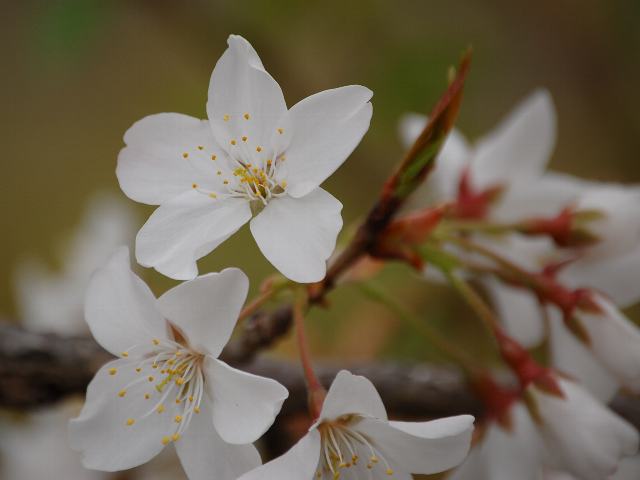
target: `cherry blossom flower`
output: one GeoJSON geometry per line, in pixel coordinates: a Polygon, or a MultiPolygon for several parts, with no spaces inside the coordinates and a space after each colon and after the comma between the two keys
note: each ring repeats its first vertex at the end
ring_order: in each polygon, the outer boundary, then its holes
{"type": "Polygon", "coordinates": [[[101,192],[90,199],[78,228],[61,250],[60,260],[62,267],[60,272],[53,272],[42,262],[35,259],[30,259],[19,264],[15,276],[16,301],[21,322],[31,330],[76,335],[86,333],[87,327],[83,313],[84,295],[87,283],[92,273],[106,262],[116,248],[121,245],[132,243],[135,235],[135,217],[121,197],[101,192]]]}
{"type": "Polygon", "coordinates": [[[82,480],[107,480],[107,474],[86,469],[81,464],[80,456],[71,450],[65,440],[66,428],[69,418],[77,413],[79,405],[77,401],[67,401],[60,405],[31,413],[27,417],[11,418],[0,417],[0,477],[4,480],[31,480],[48,478],[82,480]]]}
{"type": "Polygon", "coordinates": [[[517,402],[510,407],[509,415],[510,423],[506,425],[490,420],[477,445],[475,445],[462,465],[455,470],[449,478],[451,480],[539,480],[539,474],[541,467],[541,451],[540,440],[535,426],[525,406],[521,402],[517,402]]]}
{"type": "Polygon", "coordinates": [[[305,436],[284,455],[241,476],[239,480],[300,480],[349,478],[396,479],[410,480],[412,473],[430,474],[446,470],[459,464],[467,454],[473,427],[473,417],[465,415],[426,422],[400,422],[388,421],[384,406],[374,386],[365,378],[342,370],[334,381],[326,397],[320,416],[305,436]]]}
{"type": "Polygon", "coordinates": [[[585,480],[602,480],[615,472],[621,459],[636,454],[638,450],[639,435],[633,426],[607,408],[576,383],[564,379],[556,378],[564,397],[563,398],[542,389],[532,382],[527,389],[530,408],[538,422],[538,427],[544,446],[545,464],[585,480]]]}
{"type": "Polygon", "coordinates": [[[260,249],[269,261],[288,278],[300,282],[320,281],[326,273],[326,261],[334,249],[337,235],[342,226],[341,202],[318,186],[339,167],[359,143],[368,128],[372,112],[371,91],[361,86],[349,86],[320,92],[301,101],[288,110],[280,86],[266,71],[256,52],[244,38],[232,34],[228,40],[228,48],[219,60],[212,73],[207,106],[208,121],[174,113],[151,115],[134,124],[125,134],[125,146],[118,159],[117,175],[122,189],[132,200],[160,206],[138,233],[136,247],[137,261],[175,279],[193,279],[197,274],[197,260],[213,250],[247,222],[260,249]]]}
{"type": "Polygon", "coordinates": [[[114,255],[106,266],[95,273],[88,287],[85,315],[93,336],[106,350],[119,357],[101,368],[88,387],[86,403],[79,417],[70,422],[71,447],[83,453],[83,464],[89,468],[107,471],[122,470],[142,464],[157,455],[166,445],[173,443],[186,473],[191,479],[210,478],[214,470],[216,479],[233,479],[261,463],[259,456],[251,443],[260,437],[272,423],[288,393],[285,388],[273,380],[249,374],[232,368],[217,358],[231,334],[248,290],[248,279],[239,269],[230,269],[202,276],[173,288],[156,300],[149,288],[130,271],[128,249],[122,248],[114,255]]]}
{"type": "MultiPolygon", "coordinates": [[[[422,205],[431,202],[456,201],[462,210],[461,215],[475,217],[486,215],[490,207],[494,210],[503,202],[495,202],[497,197],[539,178],[544,172],[555,142],[555,114],[551,98],[547,90],[537,90],[531,94],[506,117],[494,130],[470,146],[462,134],[454,129],[448,137],[436,162],[435,168],[423,186],[414,196],[413,202],[422,205]]],[[[400,134],[404,144],[410,147],[426,124],[426,117],[413,114],[404,117],[400,124],[400,134]]]]}

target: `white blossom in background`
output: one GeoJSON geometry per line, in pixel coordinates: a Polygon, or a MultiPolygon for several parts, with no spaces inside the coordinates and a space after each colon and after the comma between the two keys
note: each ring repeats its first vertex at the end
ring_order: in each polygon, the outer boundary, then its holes
{"type": "Polygon", "coordinates": [[[569,473],[583,480],[603,480],[615,473],[621,460],[638,453],[639,435],[633,426],[610,410],[580,386],[572,381],[557,378],[560,388],[564,394],[564,398],[549,393],[532,384],[527,389],[529,403],[538,423],[538,429],[544,445],[544,463],[552,468],[569,473]]]}
{"type": "MultiPolygon", "coordinates": [[[[489,133],[471,145],[460,132],[454,129],[449,136],[438,157],[433,171],[425,183],[414,195],[413,203],[419,202],[419,206],[424,207],[426,203],[452,201],[457,199],[462,181],[467,181],[473,195],[479,195],[491,188],[500,188],[503,195],[540,177],[544,172],[555,143],[556,133],[556,118],[551,98],[547,90],[536,90],[526,98],[489,133]]],[[[411,114],[404,117],[400,123],[400,135],[406,148],[411,146],[426,124],[427,118],[421,115],[411,114]]]]}
{"type": "MultiPolygon", "coordinates": [[[[81,335],[88,332],[83,313],[84,296],[87,283],[94,270],[105,262],[117,246],[132,242],[135,234],[134,216],[124,201],[112,194],[100,193],[90,199],[80,223],[59,251],[60,271],[52,271],[40,260],[30,259],[19,264],[14,277],[18,316],[22,325],[31,330],[64,335],[81,335]]],[[[107,478],[105,473],[88,470],[82,466],[80,455],[71,450],[66,440],[68,420],[79,412],[78,399],[70,399],[58,405],[18,418],[7,416],[0,421],[0,478],[7,480],[33,480],[45,478],[63,478],[83,480],[99,480],[107,478]]]]}
{"type": "MultiPolygon", "coordinates": [[[[640,456],[635,456],[635,457],[623,459],[618,467],[618,469],[615,474],[611,475],[607,480],[637,480],[640,476],[640,456]]],[[[581,480],[580,478],[572,476],[571,474],[560,472],[548,471],[543,474],[538,480],[581,480]]]]}
{"type": "Polygon", "coordinates": [[[228,40],[229,46],[216,65],[211,76],[207,106],[208,121],[174,113],[166,113],[149,116],[134,124],[125,134],[125,146],[118,159],[117,175],[122,189],[132,200],[159,206],[139,232],[136,241],[137,261],[175,279],[193,279],[197,274],[197,260],[212,251],[247,222],[262,253],[285,276],[297,282],[314,282],[322,279],[326,271],[326,261],[334,250],[337,235],[342,226],[342,203],[318,186],[339,167],[359,143],[369,126],[372,111],[370,90],[361,86],[349,86],[320,92],[301,101],[288,110],[280,86],[266,71],[256,52],[244,38],[232,34],[228,40]]]}
{"type": "Polygon", "coordinates": [[[88,280],[95,269],[104,264],[109,257],[118,246],[132,243],[135,235],[135,217],[124,201],[112,194],[101,193],[90,199],[80,224],[63,248],[60,255],[61,267],[60,271],[51,271],[43,262],[33,259],[20,263],[15,273],[16,300],[19,317],[23,325],[31,330],[72,335],[84,334],[87,330],[83,313],[84,295],[88,280]]]}
{"type": "Polygon", "coordinates": [[[334,480],[338,478],[351,479],[392,479],[411,480],[411,473],[428,474],[444,471],[458,465],[467,456],[473,427],[473,417],[465,415],[426,422],[397,422],[388,420],[384,406],[375,388],[369,380],[343,370],[336,377],[327,395],[319,418],[300,441],[282,456],[241,476],[239,480],[306,480],[319,479],[334,480]]]}
{"type": "Polygon", "coordinates": [[[506,425],[490,420],[478,443],[472,449],[463,464],[459,467],[447,478],[453,480],[539,480],[539,474],[542,464],[540,439],[537,433],[535,425],[524,405],[518,402],[509,407],[510,424],[506,425]]]}
{"type": "Polygon", "coordinates": [[[48,478],[55,479],[84,480],[105,480],[109,477],[105,473],[88,470],[82,466],[80,455],[70,449],[66,437],[67,424],[70,417],[77,413],[79,406],[77,401],[66,401],[62,405],[34,412],[20,418],[13,418],[9,414],[0,416],[0,479],[5,480],[40,480],[48,478]]]}
{"type": "Polygon", "coordinates": [[[217,358],[231,334],[248,291],[248,279],[239,269],[230,269],[201,276],[175,287],[156,299],[146,285],[130,270],[128,249],[122,248],[115,253],[106,266],[94,274],[88,288],[85,307],[85,316],[94,337],[106,350],[120,358],[101,367],[88,387],[86,402],[80,416],[70,422],[71,447],[82,452],[85,467],[106,471],[123,470],[142,464],[154,457],[172,443],[189,479],[233,479],[260,464],[260,457],[251,443],[259,438],[271,425],[288,393],[284,387],[275,381],[236,370],[217,358]]]}

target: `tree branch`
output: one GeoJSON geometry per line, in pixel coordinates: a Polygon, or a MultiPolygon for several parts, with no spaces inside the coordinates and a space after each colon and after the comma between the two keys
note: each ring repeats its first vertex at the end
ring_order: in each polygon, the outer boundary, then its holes
{"type": "MultiPolygon", "coordinates": [[[[8,323],[0,323],[0,407],[27,409],[45,406],[72,394],[84,394],[88,383],[99,367],[113,358],[89,337],[62,337],[57,335],[34,333],[8,323]]],[[[464,413],[481,414],[481,405],[469,389],[462,374],[454,368],[421,364],[405,364],[388,362],[348,365],[352,372],[366,376],[375,384],[389,411],[396,417],[437,417],[464,413]]],[[[290,396],[283,406],[283,415],[306,411],[306,393],[304,379],[298,365],[287,361],[262,358],[242,366],[243,370],[276,379],[289,389],[290,396]]],[[[640,399],[626,395],[618,395],[610,406],[640,429],[640,399]]],[[[269,343],[272,338],[258,326],[242,338],[254,338],[236,350],[227,350],[226,360],[235,365],[243,362],[246,349],[252,345],[269,343]]],[[[329,386],[339,369],[335,365],[324,364],[317,367],[318,376],[325,386],[329,386]]]]}

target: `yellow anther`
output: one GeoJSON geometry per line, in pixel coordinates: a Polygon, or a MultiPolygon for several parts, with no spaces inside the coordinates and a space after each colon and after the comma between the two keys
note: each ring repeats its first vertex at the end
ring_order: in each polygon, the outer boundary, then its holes
{"type": "Polygon", "coordinates": [[[136,373],[140,373],[142,370],[142,368],[138,367],[135,369],[136,373]]]}
{"type": "Polygon", "coordinates": [[[151,396],[149,393],[145,393],[144,396],[144,398],[148,400],[149,398],[150,400],[151,396]]]}
{"type": "Polygon", "coordinates": [[[272,164],[272,159],[268,159],[267,162],[267,166],[269,166],[269,168],[272,164]]]}
{"type": "Polygon", "coordinates": [[[393,475],[394,472],[393,471],[391,468],[389,468],[386,470],[386,474],[390,476],[393,475]]]}
{"type": "Polygon", "coordinates": [[[231,145],[236,145],[236,143],[237,143],[235,139],[232,139],[230,142],[231,145]]]}
{"type": "Polygon", "coordinates": [[[185,381],[184,378],[180,377],[176,379],[175,382],[178,385],[183,385],[185,381]]]}
{"type": "Polygon", "coordinates": [[[147,378],[149,382],[152,382],[156,379],[152,376],[148,376],[147,378]]]}
{"type": "Polygon", "coordinates": [[[262,151],[262,147],[261,146],[258,146],[257,145],[256,150],[258,153],[262,151]]]}
{"type": "Polygon", "coordinates": [[[118,396],[121,398],[125,396],[126,394],[126,390],[122,389],[124,390],[122,390],[118,392],[118,396]]]}
{"type": "Polygon", "coordinates": [[[282,128],[278,128],[277,131],[279,134],[283,134],[284,133],[284,129],[282,128]]]}
{"type": "Polygon", "coordinates": [[[245,120],[249,120],[250,118],[250,117],[249,113],[245,113],[243,116],[245,120]]]}
{"type": "Polygon", "coordinates": [[[217,198],[217,195],[214,193],[210,193],[209,196],[210,198],[215,199],[217,198]]]}
{"type": "Polygon", "coordinates": [[[198,184],[197,183],[193,183],[192,186],[193,189],[197,189],[198,188],[198,184]]]}
{"type": "Polygon", "coordinates": [[[280,184],[283,189],[287,187],[287,182],[283,180],[280,184]]]}
{"type": "Polygon", "coordinates": [[[177,415],[174,417],[174,421],[177,423],[180,423],[182,421],[182,417],[181,415],[177,415]]]}
{"type": "Polygon", "coordinates": [[[200,414],[200,408],[201,407],[197,406],[194,409],[194,413],[198,414],[199,412],[200,414]]]}
{"type": "Polygon", "coordinates": [[[158,339],[154,339],[153,338],[152,343],[157,346],[158,344],[159,346],[160,342],[158,339]]]}
{"type": "Polygon", "coordinates": [[[373,463],[377,463],[378,461],[378,460],[377,456],[374,455],[370,457],[370,461],[373,463]]]}
{"type": "Polygon", "coordinates": [[[189,402],[193,402],[194,401],[194,397],[193,396],[189,396],[188,398],[189,402]]]}
{"type": "Polygon", "coordinates": [[[176,350],[175,355],[177,357],[181,356],[182,355],[182,351],[180,350],[176,350]]]}
{"type": "Polygon", "coordinates": [[[167,445],[169,444],[171,440],[169,436],[164,436],[162,439],[162,443],[163,445],[167,445]]]}
{"type": "Polygon", "coordinates": [[[123,352],[122,351],[121,356],[126,358],[127,356],[128,358],[129,354],[128,352],[123,352]]]}
{"type": "Polygon", "coordinates": [[[243,142],[245,142],[249,139],[248,138],[247,136],[243,136],[241,137],[243,142]]]}
{"type": "Polygon", "coordinates": [[[165,410],[165,408],[163,404],[160,404],[157,408],[157,410],[156,408],[157,413],[163,413],[165,410]]]}
{"type": "Polygon", "coordinates": [[[135,421],[133,418],[129,418],[128,420],[127,418],[126,424],[127,426],[131,426],[134,425],[135,421]]]}
{"type": "Polygon", "coordinates": [[[116,375],[117,371],[117,369],[115,368],[110,368],[108,371],[109,375],[114,376],[112,375],[116,375]]]}
{"type": "Polygon", "coordinates": [[[177,433],[176,433],[172,435],[172,438],[171,436],[173,442],[177,442],[179,439],[180,441],[181,435],[177,433]]]}
{"type": "Polygon", "coordinates": [[[215,173],[217,173],[217,175],[221,175],[223,173],[219,170],[215,173]]]}
{"type": "Polygon", "coordinates": [[[229,121],[230,117],[230,115],[226,114],[223,116],[223,120],[226,121],[224,122],[229,121]]]}
{"type": "Polygon", "coordinates": [[[189,157],[189,153],[188,152],[184,152],[182,155],[183,158],[186,159],[189,157]]]}
{"type": "Polygon", "coordinates": [[[218,158],[217,157],[216,155],[211,155],[211,160],[214,161],[218,158]]]}
{"type": "Polygon", "coordinates": [[[177,398],[176,397],[175,403],[179,405],[182,401],[181,399],[177,398]]]}
{"type": "Polygon", "coordinates": [[[154,369],[157,369],[159,365],[158,364],[154,362],[152,365],[153,370],[154,369]]]}
{"type": "Polygon", "coordinates": [[[204,146],[200,145],[196,148],[198,148],[198,150],[203,150],[204,148],[204,146]]]}
{"type": "Polygon", "coordinates": [[[224,180],[223,183],[224,185],[228,185],[229,183],[229,181],[228,180],[224,180]]]}

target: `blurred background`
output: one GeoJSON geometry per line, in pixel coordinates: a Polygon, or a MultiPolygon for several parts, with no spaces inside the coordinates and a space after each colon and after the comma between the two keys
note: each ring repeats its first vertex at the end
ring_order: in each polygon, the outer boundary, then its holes
{"type": "MultiPolygon", "coordinates": [[[[204,118],[209,75],[231,32],[243,35],[254,45],[267,69],[282,86],[289,106],[318,90],[359,83],[374,90],[372,127],[352,157],[324,186],[344,203],[345,230],[368,210],[385,178],[402,154],[397,132],[397,120],[406,111],[428,112],[446,85],[446,72],[467,46],[473,45],[474,55],[458,126],[472,140],[492,128],[520,99],[537,86],[550,89],[558,112],[558,140],[551,164],[553,169],[595,179],[630,183],[639,182],[640,86],[640,2],[587,0],[489,1],[344,1],[302,2],[288,1],[50,0],[4,2],[0,46],[4,66],[0,82],[2,164],[0,262],[0,316],[20,320],[27,308],[17,280],[25,263],[40,258],[53,273],[63,268],[70,242],[96,192],[114,195],[134,219],[131,238],[153,209],[128,200],[119,190],[114,171],[124,132],[133,122],[151,113],[178,112],[204,118]]],[[[317,355],[358,359],[387,356],[437,360],[437,356],[386,311],[365,301],[356,290],[347,287],[332,295],[333,309],[314,313],[310,325],[317,355]]],[[[487,354],[475,337],[476,327],[448,289],[428,286],[414,278],[403,282],[399,297],[479,355],[487,354]]],[[[255,289],[272,268],[261,256],[246,228],[199,264],[203,273],[234,264],[247,272],[255,289]]],[[[143,271],[142,275],[158,294],[172,285],[171,281],[152,271],[143,271]]],[[[380,285],[408,276],[405,267],[391,266],[380,285]]],[[[278,349],[285,355],[293,348],[285,341],[278,349]]]]}

